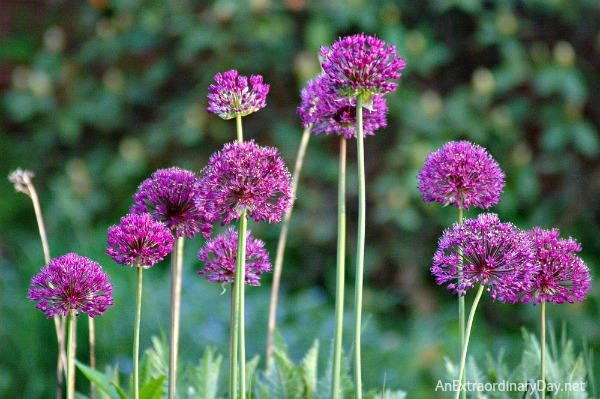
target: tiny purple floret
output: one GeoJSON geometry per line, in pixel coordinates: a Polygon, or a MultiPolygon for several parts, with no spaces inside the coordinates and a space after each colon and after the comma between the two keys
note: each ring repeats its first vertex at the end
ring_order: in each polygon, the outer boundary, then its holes
{"type": "Polygon", "coordinates": [[[245,116],[257,111],[266,106],[266,97],[269,91],[269,85],[263,83],[263,77],[260,75],[252,75],[249,79],[245,76],[238,76],[238,70],[232,70],[222,73],[218,73],[214,78],[216,84],[209,85],[208,104],[207,112],[215,114],[224,119],[232,119],[238,115],[245,116]]]}
{"type": "Polygon", "coordinates": [[[536,262],[539,266],[539,270],[533,277],[533,282],[529,290],[524,291],[521,302],[533,302],[533,305],[544,302],[550,302],[558,304],[566,302],[572,303],[576,301],[583,301],[587,292],[590,288],[591,279],[589,269],[582,259],[575,254],[581,251],[581,246],[574,238],[560,239],[558,229],[547,230],[536,227],[528,232],[533,244],[536,262]]]}
{"type": "Polygon", "coordinates": [[[125,216],[120,219],[120,224],[111,226],[108,230],[108,247],[106,253],[114,259],[118,264],[138,267],[149,268],[162,260],[172,251],[174,239],[170,230],[161,222],[156,220],[148,213],[141,214],[130,214],[125,216]]]}
{"type": "Polygon", "coordinates": [[[466,141],[446,143],[442,148],[428,155],[417,177],[419,181],[418,187],[422,194],[424,201],[429,203],[438,202],[444,205],[455,204],[457,208],[468,210],[471,206],[487,209],[499,203],[501,194],[505,185],[505,175],[497,163],[484,148],[466,141]]]}
{"type": "Polygon", "coordinates": [[[228,224],[233,220],[238,220],[243,211],[247,211],[247,217],[252,218],[257,222],[280,222],[283,214],[288,212],[291,205],[292,195],[291,176],[276,148],[258,146],[253,140],[244,142],[235,142],[226,144],[222,150],[212,155],[207,165],[203,170],[197,184],[198,194],[195,199],[198,210],[203,214],[206,221],[214,223],[222,219],[222,225],[228,224]]]}
{"type": "MultiPolygon", "coordinates": [[[[230,225],[223,234],[209,240],[203,248],[198,252],[198,258],[205,263],[205,269],[198,272],[198,274],[204,275],[207,280],[212,282],[227,283],[234,282],[235,278],[236,262],[238,243],[238,232],[230,225]]],[[[251,236],[249,231],[246,238],[245,280],[248,285],[260,286],[260,274],[271,271],[271,266],[268,255],[264,247],[264,242],[251,236]]]]}
{"type": "Polygon", "coordinates": [[[105,310],[113,304],[112,292],[113,288],[108,276],[102,269],[100,265],[88,258],[79,256],[73,253],[53,259],[32,279],[27,298],[38,302],[36,308],[40,309],[49,318],[55,315],[67,316],[72,310],[76,315],[80,312],[86,313],[91,317],[103,314],[105,310]]]}
{"type": "Polygon", "coordinates": [[[518,301],[518,294],[530,288],[532,276],[539,270],[539,266],[535,263],[534,252],[527,234],[510,223],[501,222],[496,214],[487,213],[479,215],[476,219],[467,219],[461,224],[455,223],[452,229],[445,230],[439,240],[438,249],[433,258],[432,272],[438,285],[447,284],[447,288],[455,294],[465,295],[465,291],[480,284],[485,286],[493,300],[514,303],[518,301]]]}

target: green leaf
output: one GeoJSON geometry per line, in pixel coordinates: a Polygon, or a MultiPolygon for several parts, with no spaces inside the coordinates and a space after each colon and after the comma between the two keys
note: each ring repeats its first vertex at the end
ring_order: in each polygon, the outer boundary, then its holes
{"type": "Polygon", "coordinates": [[[152,339],[153,347],[146,350],[142,356],[140,363],[140,386],[143,386],[147,384],[151,381],[160,377],[160,376],[168,374],[168,352],[166,340],[164,336],[160,338],[153,336],[152,339]]]}
{"type": "Polygon", "coordinates": [[[166,374],[152,380],[140,389],[140,399],[161,399],[164,392],[163,384],[166,379],[166,374]]]}
{"type": "Polygon", "coordinates": [[[255,372],[256,369],[258,365],[260,358],[257,354],[248,362],[246,362],[246,385],[247,389],[250,393],[251,394],[254,381],[257,379],[255,372]]]}
{"type": "Polygon", "coordinates": [[[91,381],[95,383],[97,387],[104,391],[109,395],[111,399],[128,399],[124,391],[118,384],[115,380],[106,375],[83,364],[76,360],[75,362],[80,371],[91,381]]]}
{"type": "MultiPolygon", "coordinates": [[[[317,384],[316,399],[327,399],[331,398],[332,387],[333,381],[332,382],[333,366],[333,343],[330,351],[326,369],[318,380],[317,384]]],[[[346,357],[342,350],[342,367],[340,371],[340,397],[347,397],[352,396],[353,388],[353,381],[349,374],[351,361],[346,357]]]]}
{"type": "Polygon", "coordinates": [[[304,383],[306,392],[304,396],[306,399],[310,399],[314,398],[318,380],[317,373],[318,354],[319,348],[319,344],[318,340],[315,340],[312,347],[309,350],[302,361],[300,368],[301,375],[304,383]]]}
{"type": "Polygon", "coordinates": [[[299,370],[290,359],[286,350],[275,346],[273,354],[273,361],[271,369],[269,373],[265,374],[265,378],[259,382],[259,391],[261,397],[283,399],[298,399],[302,398],[303,390],[303,382],[299,370]]]}
{"type": "Polygon", "coordinates": [[[191,365],[187,368],[186,372],[182,380],[182,385],[187,387],[187,398],[192,399],[216,399],[218,394],[220,369],[223,357],[220,355],[215,356],[214,352],[211,348],[207,348],[202,358],[197,366],[191,365]]]}

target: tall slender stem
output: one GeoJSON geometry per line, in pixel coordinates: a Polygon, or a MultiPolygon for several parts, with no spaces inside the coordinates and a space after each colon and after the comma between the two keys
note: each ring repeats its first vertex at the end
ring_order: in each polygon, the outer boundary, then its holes
{"type": "Polygon", "coordinates": [[[237,389],[239,385],[241,398],[245,398],[245,355],[244,322],[244,297],[245,275],[246,232],[247,226],[246,211],[243,211],[239,220],[238,243],[236,261],[236,267],[234,281],[235,286],[234,299],[233,337],[232,341],[231,358],[230,383],[231,399],[238,399],[237,389]]]}
{"type": "Polygon", "coordinates": [[[171,310],[170,341],[169,364],[169,372],[168,395],[168,399],[174,399],[176,395],[177,364],[179,343],[180,315],[181,287],[181,273],[183,257],[184,235],[177,237],[175,245],[171,254],[171,310]]]}
{"type": "MultiPolygon", "coordinates": [[[[17,190],[29,196],[32,202],[40,236],[45,263],[48,264],[51,260],[50,251],[43,217],[39,199],[35,187],[31,178],[34,174],[24,173],[22,177],[25,186],[19,185],[16,186],[17,190]]],[[[57,399],[62,399],[63,375],[66,375],[67,359],[65,344],[65,325],[66,319],[54,314],[53,318],[59,349],[59,353],[57,361],[57,399]]]]}
{"type": "MultiPolygon", "coordinates": [[[[90,365],[90,368],[94,370],[96,369],[95,343],[95,325],[94,318],[88,316],[89,340],[90,365]]],[[[90,381],[90,399],[95,399],[95,383],[92,381],[90,381]]]]}
{"type": "Polygon", "coordinates": [[[245,277],[246,243],[246,235],[247,225],[246,212],[244,211],[240,217],[240,225],[238,235],[238,245],[236,271],[236,279],[240,282],[238,285],[240,306],[239,307],[239,342],[240,360],[239,365],[240,371],[239,375],[240,385],[240,395],[241,399],[245,399],[246,395],[245,350],[245,277]]]}
{"type": "Polygon", "coordinates": [[[266,350],[267,370],[270,368],[273,352],[274,333],[276,325],[276,312],[280,286],[283,261],[290,221],[299,182],[299,178],[311,133],[312,128],[312,124],[304,130],[298,151],[292,179],[292,200],[289,212],[284,215],[281,229],[278,241],[273,270],[273,277],[268,324],[267,348],[266,350]]]}
{"type": "Polygon", "coordinates": [[[134,399],[139,399],[139,356],[141,315],[142,284],[142,274],[143,268],[138,264],[137,279],[136,310],[135,315],[134,338],[133,365],[133,383],[134,399]]]}
{"type": "Polygon", "coordinates": [[[44,256],[46,263],[49,263],[51,259],[50,253],[45,226],[43,219],[38,195],[32,182],[30,179],[26,179],[26,184],[29,192],[28,193],[32,201],[36,218],[37,223],[42,245],[44,256]]]}
{"type": "Polygon", "coordinates": [[[543,381],[542,387],[544,388],[541,392],[541,399],[545,399],[545,395],[546,391],[545,386],[545,357],[546,343],[545,308],[545,302],[541,302],[541,357],[540,361],[541,369],[541,381],[543,381]]]}
{"type": "Polygon", "coordinates": [[[358,220],[357,249],[355,285],[355,313],[354,368],[355,398],[362,399],[361,358],[361,328],[362,306],[363,275],[364,263],[365,232],[366,220],[366,200],[365,177],[364,145],[363,128],[363,113],[362,109],[363,97],[359,95],[356,102],[357,153],[358,169],[358,220]]]}
{"type": "Polygon", "coordinates": [[[237,395],[237,359],[238,338],[239,338],[237,333],[238,327],[237,311],[239,303],[236,306],[237,290],[237,285],[234,280],[231,289],[231,303],[230,326],[229,371],[229,398],[235,399],[237,395]]]}
{"type": "MultiPolygon", "coordinates": [[[[463,295],[463,291],[460,291],[458,298],[458,322],[459,344],[460,352],[461,354],[464,348],[465,328],[465,296],[463,295]]],[[[462,197],[458,208],[458,222],[459,224],[463,223],[463,208],[462,197]]],[[[459,376],[459,381],[463,384],[466,380],[466,371],[464,375],[459,376]]],[[[462,394],[463,399],[466,399],[466,390],[464,390],[462,394]]],[[[462,259],[462,248],[459,248],[459,253],[462,259]]],[[[459,276],[460,274],[463,272],[459,272],[459,276]]]]}
{"type": "Polygon", "coordinates": [[[346,206],[345,199],[346,195],[345,191],[346,175],[346,152],[347,142],[343,134],[340,138],[339,166],[338,189],[338,227],[336,273],[336,292],[335,315],[334,351],[333,360],[332,399],[336,399],[339,397],[341,366],[342,342],[344,304],[345,276],[345,257],[346,235],[346,206]]]}
{"type": "Polygon", "coordinates": [[[243,138],[242,121],[242,116],[238,114],[236,114],[236,124],[237,140],[239,143],[243,142],[243,138]]]}
{"type": "MultiPolygon", "coordinates": [[[[464,375],[465,365],[466,361],[466,357],[470,335],[471,330],[475,312],[478,304],[482,295],[484,289],[484,285],[480,284],[478,291],[471,307],[470,313],[467,322],[464,345],[461,355],[461,358],[459,372],[459,378],[464,375]]],[[[462,390],[464,390],[461,384],[456,392],[455,399],[459,399],[462,390]]]]}
{"type": "Polygon", "coordinates": [[[66,367],[67,375],[67,399],[73,399],[74,397],[75,374],[74,361],[75,352],[74,347],[75,346],[74,341],[74,310],[70,310],[68,318],[68,326],[67,349],[67,369],[66,367]]]}

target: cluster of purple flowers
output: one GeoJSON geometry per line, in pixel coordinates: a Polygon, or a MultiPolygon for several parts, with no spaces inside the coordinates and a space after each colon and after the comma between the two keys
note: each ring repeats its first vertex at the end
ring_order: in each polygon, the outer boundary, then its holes
{"type": "Polygon", "coordinates": [[[480,214],[476,219],[467,219],[462,223],[456,223],[452,229],[445,230],[439,241],[439,247],[434,256],[432,270],[438,284],[448,283],[447,287],[457,294],[463,295],[469,289],[480,284],[485,286],[493,300],[498,299],[504,302],[517,303],[519,293],[528,288],[533,275],[537,271],[533,251],[525,233],[510,223],[502,223],[496,214],[480,214]]]}
{"type": "MultiPolygon", "coordinates": [[[[198,274],[204,275],[208,281],[222,283],[230,283],[234,281],[235,275],[237,253],[238,237],[238,232],[232,227],[228,227],[224,233],[208,241],[205,246],[198,252],[198,258],[206,264],[205,269],[198,272],[198,274]]],[[[259,275],[263,273],[271,271],[271,266],[268,255],[264,247],[264,242],[251,236],[250,232],[247,232],[246,243],[246,262],[245,279],[247,284],[255,286],[260,285],[259,275]]]]}
{"type": "Polygon", "coordinates": [[[391,46],[376,37],[362,33],[341,38],[328,47],[321,47],[322,67],[329,80],[332,89],[339,94],[352,98],[362,95],[369,97],[373,95],[382,95],[395,90],[398,84],[390,80],[401,78],[400,72],[406,65],[404,60],[396,55],[396,46],[391,46]]]}
{"type": "MultiPolygon", "coordinates": [[[[331,133],[341,135],[348,139],[356,136],[356,98],[350,99],[329,91],[326,75],[322,74],[308,82],[306,86],[301,93],[301,104],[296,111],[300,116],[304,127],[312,126],[312,133],[316,135],[331,134],[331,133]]],[[[374,131],[387,126],[386,114],[388,110],[386,100],[380,96],[374,96],[370,108],[363,113],[363,130],[364,136],[374,135],[374,131]]]]}
{"type": "Polygon", "coordinates": [[[280,222],[282,216],[289,208],[292,199],[291,184],[291,177],[277,149],[270,147],[260,147],[253,141],[246,142],[234,142],[226,144],[222,150],[212,155],[207,165],[201,173],[202,177],[198,181],[197,188],[199,193],[195,202],[198,210],[204,214],[207,221],[214,223],[223,218],[222,225],[228,224],[233,220],[238,220],[244,210],[256,221],[280,222]]]}
{"type": "Polygon", "coordinates": [[[103,314],[113,303],[112,293],[113,287],[109,280],[108,275],[104,272],[99,264],[85,257],[80,256],[74,253],[69,254],[53,259],[36,275],[32,278],[28,298],[38,302],[36,308],[40,309],[49,318],[55,315],[67,316],[70,312],[85,313],[92,317],[103,314]]]}
{"type": "Polygon", "coordinates": [[[167,255],[172,251],[174,239],[170,230],[161,222],[155,219],[148,213],[130,214],[122,218],[119,225],[111,226],[108,230],[108,245],[107,254],[112,257],[115,262],[119,264],[147,268],[151,267],[162,260],[167,255]]]}
{"type": "Polygon", "coordinates": [[[214,78],[216,85],[211,84],[209,87],[210,94],[208,96],[209,105],[207,111],[215,114],[224,119],[231,119],[237,116],[245,116],[257,111],[266,106],[266,97],[269,91],[269,85],[263,83],[263,77],[259,75],[252,75],[249,79],[244,76],[238,76],[238,70],[230,70],[222,74],[218,73],[214,78]]]}
{"type": "Polygon", "coordinates": [[[308,83],[301,93],[301,105],[296,109],[305,127],[312,126],[312,133],[319,135],[333,133],[349,138],[356,137],[356,112],[357,96],[364,98],[363,135],[373,135],[377,129],[384,128],[387,124],[386,116],[388,109],[386,101],[382,96],[396,88],[398,83],[390,81],[401,76],[399,71],[405,67],[405,61],[396,55],[396,48],[373,36],[358,34],[339,39],[330,47],[322,47],[321,52],[323,73],[308,83]]]}
{"type": "Polygon", "coordinates": [[[131,213],[149,213],[156,219],[164,223],[178,238],[184,234],[189,238],[193,238],[198,231],[205,233],[210,227],[203,219],[202,215],[195,206],[194,201],[198,193],[197,186],[197,176],[192,172],[175,167],[166,169],[159,169],[141,183],[133,198],[135,203],[131,208],[131,213]]]}
{"type": "Polygon", "coordinates": [[[528,232],[534,250],[536,262],[539,267],[538,272],[533,275],[533,279],[528,290],[524,291],[521,301],[535,303],[550,302],[559,304],[566,302],[572,303],[576,300],[582,302],[585,298],[586,292],[590,290],[590,272],[583,260],[575,254],[581,251],[581,246],[574,238],[560,239],[558,229],[546,230],[536,227],[528,232]]]}
{"type": "MultiPolygon", "coordinates": [[[[558,229],[546,230],[536,227],[529,231],[520,230],[510,223],[502,223],[496,214],[483,214],[474,219],[468,219],[444,231],[439,241],[431,270],[438,284],[445,284],[455,294],[464,295],[467,290],[480,284],[484,285],[494,300],[513,303],[518,301],[538,303],[545,302],[557,303],[583,301],[586,293],[590,288],[590,277],[589,270],[583,261],[574,254],[582,249],[573,238],[559,239],[558,229]]],[[[499,203],[505,176],[497,163],[484,148],[466,141],[446,143],[441,149],[429,154],[418,176],[418,187],[427,203],[438,202],[444,205],[455,204],[460,210],[475,207],[487,209],[499,203]]]]}
{"type": "Polygon", "coordinates": [[[418,175],[419,187],[425,202],[439,202],[444,205],[455,204],[457,208],[468,210],[472,206],[487,209],[499,203],[504,186],[505,175],[497,163],[484,148],[466,141],[448,143],[438,150],[429,154],[425,161],[424,165],[418,175]]]}

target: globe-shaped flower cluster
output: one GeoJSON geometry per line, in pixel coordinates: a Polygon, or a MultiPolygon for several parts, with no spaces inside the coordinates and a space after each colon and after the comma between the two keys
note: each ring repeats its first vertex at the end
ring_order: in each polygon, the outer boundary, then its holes
{"type": "Polygon", "coordinates": [[[481,284],[485,286],[493,300],[514,303],[518,301],[520,294],[530,288],[533,275],[539,270],[530,241],[526,233],[507,222],[501,222],[496,214],[484,213],[473,219],[467,219],[462,223],[455,223],[452,229],[445,230],[438,243],[438,249],[434,255],[431,271],[439,285],[447,284],[447,288],[457,294],[464,295],[466,291],[481,284]]]}
{"type": "MultiPolygon", "coordinates": [[[[234,282],[235,278],[236,263],[238,247],[238,232],[230,225],[223,234],[209,240],[203,248],[198,252],[198,258],[205,263],[205,268],[197,273],[203,275],[207,280],[212,282],[227,283],[234,282]]],[[[250,285],[256,286],[260,285],[260,274],[271,270],[271,265],[262,240],[254,238],[248,230],[246,238],[245,277],[246,283],[250,285]]]]}
{"type": "Polygon", "coordinates": [[[108,275],[104,272],[99,264],[85,257],[80,256],[74,253],[70,253],[53,259],[45,266],[32,279],[27,298],[38,302],[36,308],[40,309],[49,318],[55,315],[67,316],[70,312],[85,313],[92,317],[103,314],[113,303],[112,293],[113,287],[109,280],[108,275]]]}
{"type": "Polygon", "coordinates": [[[438,202],[444,205],[454,204],[458,208],[467,210],[472,207],[487,209],[499,203],[501,194],[505,185],[505,175],[497,163],[484,148],[467,141],[448,142],[438,150],[429,154],[426,159],[423,167],[418,174],[418,187],[422,194],[424,201],[429,203],[438,202]]]}

